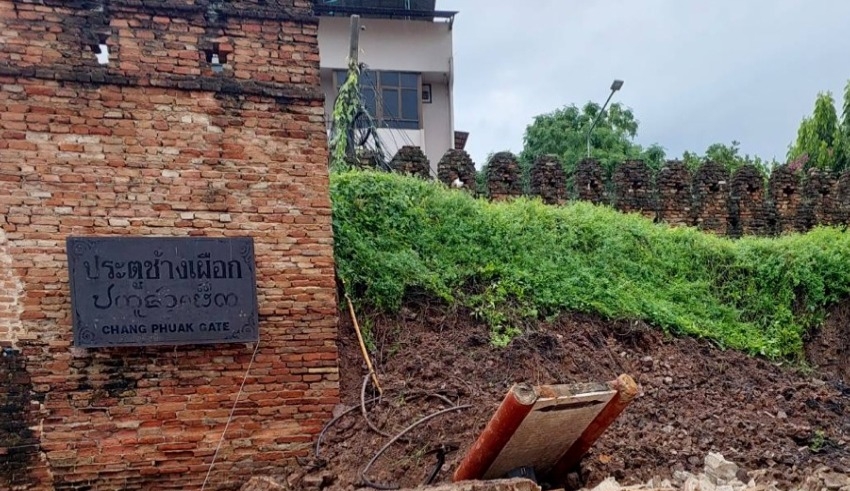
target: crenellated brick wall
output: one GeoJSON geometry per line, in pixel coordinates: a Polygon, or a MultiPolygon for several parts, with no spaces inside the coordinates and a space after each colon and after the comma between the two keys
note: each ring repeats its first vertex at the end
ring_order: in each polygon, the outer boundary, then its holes
{"type": "MultiPolygon", "coordinates": [[[[243,380],[245,385],[205,489],[236,489],[252,475],[279,472],[295,457],[305,455],[338,400],[337,322],[323,101],[319,86],[317,24],[307,0],[138,2],[133,0],[85,1],[0,0],[0,226],[5,234],[0,235],[0,340],[15,357],[0,368],[0,400],[16,400],[0,418],[26,422],[26,465],[0,471],[0,490],[25,481],[28,489],[201,489],[243,380]],[[255,242],[260,323],[259,345],[229,344],[198,346],[84,349],[73,347],[65,240],[70,235],[251,236],[255,242]],[[106,42],[110,62],[100,65],[91,46],[106,42]],[[225,62],[220,72],[212,69],[211,53],[225,62]]],[[[0,458],[22,450],[21,445],[0,437],[0,458]]]]}
{"type": "Polygon", "coordinates": [[[649,168],[641,160],[630,160],[617,167],[612,178],[614,187],[614,205],[617,209],[627,212],[634,212],[641,213],[650,218],[655,218],[657,210],[653,180],[649,168]]]}
{"type": "Polygon", "coordinates": [[[745,165],[737,170],[732,176],[730,210],[732,222],[730,229],[730,233],[735,236],[748,235],[762,235],[768,233],[768,210],[766,205],[764,180],[756,167],[749,165],[745,165]]]}
{"type": "Polygon", "coordinates": [[[513,197],[521,196],[523,193],[521,177],[522,176],[517,157],[513,154],[509,152],[498,152],[491,157],[488,163],[486,179],[488,192],[490,199],[497,200],[507,200],[513,197]]]}
{"type": "Polygon", "coordinates": [[[657,208],[658,212],[657,216],[658,220],[674,225],[690,225],[692,215],[691,174],[681,161],[669,161],[660,169],[656,178],[657,208]]]}
{"type": "Polygon", "coordinates": [[[551,204],[564,204],[567,200],[567,179],[562,164],[556,155],[541,155],[535,159],[530,170],[530,183],[531,193],[536,196],[540,196],[544,203],[551,204]]]}
{"type": "Polygon", "coordinates": [[[697,228],[725,235],[729,232],[730,219],[729,208],[730,177],[727,170],[715,162],[708,162],[698,168],[694,174],[692,183],[693,205],[693,223],[697,228]]]}
{"type": "Polygon", "coordinates": [[[401,147],[391,161],[389,165],[393,171],[425,179],[430,178],[430,164],[428,158],[420,148],[416,146],[405,145],[401,147]]]}
{"type": "Polygon", "coordinates": [[[447,186],[458,187],[471,192],[475,189],[476,183],[476,172],[475,165],[467,152],[463,150],[453,149],[449,149],[440,160],[438,164],[438,179],[447,186]]]}
{"type": "MultiPolygon", "coordinates": [[[[530,195],[538,197],[546,204],[562,204],[574,199],[607,205],[624,212],[641,214],[656,221],[674,225],[686,225],[733,237],[748,235],[775,235],[790,232],[802,232],[819,225],[850,225],[850,171],[837,175],[813,168],[805,173],[791,169],[786,165],[777,167],[767,176],[755,166],[745,165],[731,174],[717,163],[707,162],[691,172],[681,161],[670,160],[654,173],[640,159],[620,163],[608,179],[598,161],[589,158],[579,161],[571,174],[567,174],[556,156],[539,156],[529,168],[530,195]]],[[[521,173],[512,170],[508,172],[499,171],[498,177],[488,177],[490,190],[512,189],[511,196],[518,196],[521,189],[521,173]]],[[[454,150],[447,153],[438,166],[445,174],[450,171],[449,156],[454,150]]],[[[498,155],[514,157],[504,152],[498,155]]]]}
{"type": "Polygon", "coordinates": [[[787,167],[783,166],[774,170],[771,174],[768,185],[768,198],[772,204],[771,213],[771,229],[776,233],[799,231],[803,229],[800,224],[801,220],[802,187],[800,175],[787,167]]]}
{"type": "Polygon", "coordinates": [[[598,161],[590,159],[586,159],[579,162],[575,169],[574,178],[574,184],[576,191],[576,196],[581,200],[597,204],[603,203],[605,199],[605,182],[603,170],[598,161]]]}

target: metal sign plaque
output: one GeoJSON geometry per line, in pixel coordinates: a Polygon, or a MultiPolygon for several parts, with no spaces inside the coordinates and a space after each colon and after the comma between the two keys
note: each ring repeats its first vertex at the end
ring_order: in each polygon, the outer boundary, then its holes
{"type": "Polygon", "coordinates": [[[258,313],[253,238],[145,237],[68,237],[67,242],[75,346],[82,347],[132,346],[258,342],[258,313]]]}

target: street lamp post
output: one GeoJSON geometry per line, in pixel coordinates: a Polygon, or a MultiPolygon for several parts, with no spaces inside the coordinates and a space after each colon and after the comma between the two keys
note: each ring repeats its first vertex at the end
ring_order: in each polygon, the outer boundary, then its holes
{"type": "Polygon", "coordinates": [[[612,83],[610,88],[611,92],[608,97],[606,101],[597,115],[587,132],[586,138],[587,146],[587,158],[589,159],[591,156],[591,143],[590,143],[592,131],[616,91],[620,90],[623,84],[623,80],[614,80],[612,83]]]}

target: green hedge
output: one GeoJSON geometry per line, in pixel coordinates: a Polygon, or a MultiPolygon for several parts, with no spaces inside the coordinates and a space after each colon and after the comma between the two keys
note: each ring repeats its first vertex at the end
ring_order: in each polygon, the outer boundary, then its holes
{"type": "Polygon", "coordinates": [[[850,237],[835,228],[819,228],[809,233],[773,238],[725,239],[688,228],[659,225],[637,215],[624,215],[607,207],[578,203],[556,208],[525,198],[509,203],[490,203],[434,183],[385,173],[353,171],[331,175],[337,269],[349,292],[359,303],[394,312],[408,293],[423,292],[470,308],[490,325],[494,344],[505,344],[529,319],[546,318],[567,311],[596,313],[612,319],[640,319],[669,331],[709,338],[721,345],[771,357],[800,355],[804,331],[820,319],[825,306],[847,296],[850,291],[850,237]]]}

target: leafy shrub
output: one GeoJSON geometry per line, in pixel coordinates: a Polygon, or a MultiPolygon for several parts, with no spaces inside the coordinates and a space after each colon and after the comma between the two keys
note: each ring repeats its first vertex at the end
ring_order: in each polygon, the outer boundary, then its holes
{"type": "Polygon", "coordinates": [[[558,208],[525,197],[509,203],[492,203],[434,183],[385,173],[353,171],[331,175],[337,269],[356,301],[389,311],[399,309],[406,294],[420,291],[468,307],[491,326],[494,344],[502,344],[521,331],[522,323],[571,311],[596,313],[612,319],[642,319],[668,331],[708,338],[723,346],[773,357],[800,355],[804,331],[820,319],[824,307],[850,293],[850,236],[832,227],[779,238],[746,238],[735,241],[686,228],[655,224],[642,217],[582,202],[558,208]]]}

